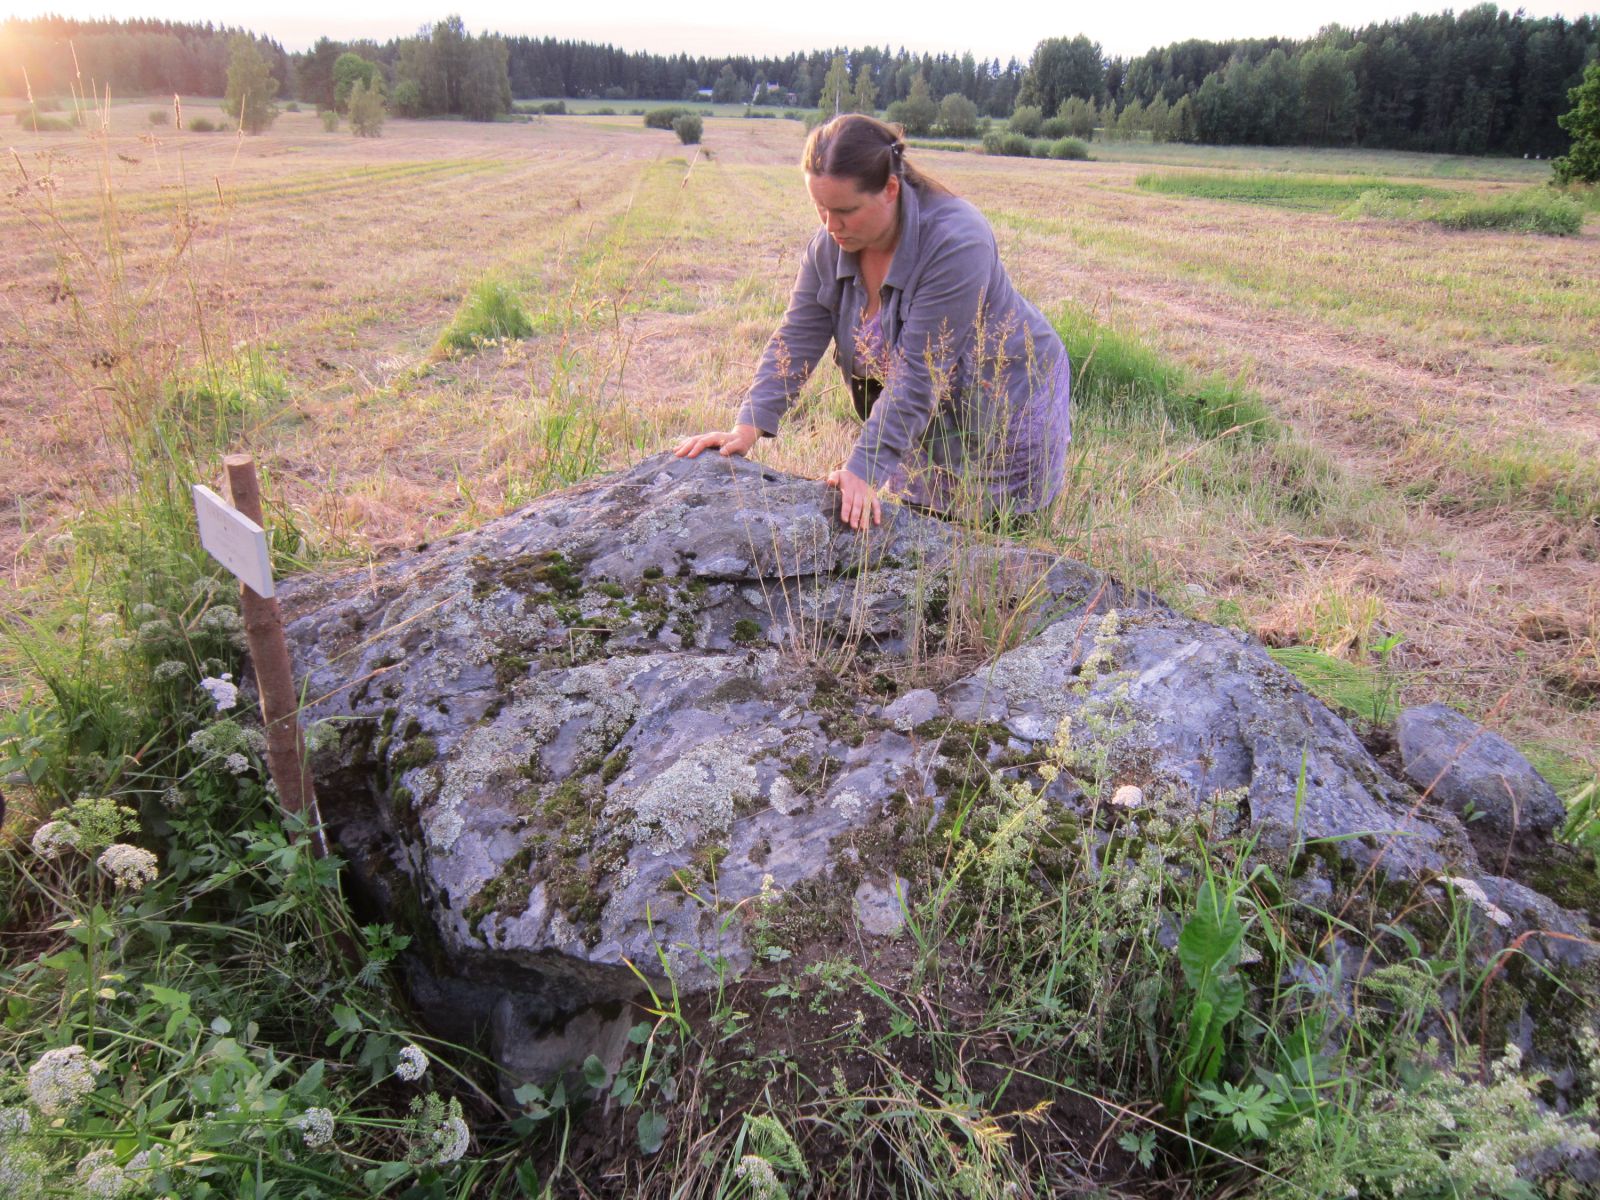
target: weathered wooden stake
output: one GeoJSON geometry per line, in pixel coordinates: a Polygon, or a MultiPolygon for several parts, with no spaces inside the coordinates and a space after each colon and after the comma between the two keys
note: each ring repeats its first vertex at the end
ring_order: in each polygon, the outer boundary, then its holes
{"type": "MultiPolygon", "coordinates": [[[[313,849],[319,858],[327,854],[308,759],[298,718],[299,700],[295,685],[278,599],[262,597],[246,583],[240,582],[241,607],[251,660],[255,671],[265,729],[269,773],[277,787],[282,810],[293,815],[304,813],[313,826],[313,849]]],[[[264,525],[258,480],[251,455],[239,454],[224,457],[233,507],[260,526],[264,525]]]]}

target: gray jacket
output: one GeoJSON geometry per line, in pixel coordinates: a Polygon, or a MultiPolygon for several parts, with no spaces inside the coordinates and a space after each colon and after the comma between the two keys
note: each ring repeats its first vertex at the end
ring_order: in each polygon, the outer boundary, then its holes
{"type": "MultiPolygon", "coordinates": [[[[1060,338],[1038,310],[1015,291],[1000,261],[992,229],[973,205],[952,195],[905,186],[900,190],[900,236],[881,294],[881,327],[889,361],[881,394],[871,408],[846,468],[874,486],[888,485],[936,508],[948,511],[964,487],[976,486],[985,508],[1028,512],[1050,503],[1062,486],[1069,433],[1070,369],[1060,338]]],[[[770,436],[830,344],[847,381],[857,374],[856,340],[866,297],[856,254],[842,251],[823,228],[809,242],[783,322],[767,345],[754,383],[736,418],[770,436]]]]}

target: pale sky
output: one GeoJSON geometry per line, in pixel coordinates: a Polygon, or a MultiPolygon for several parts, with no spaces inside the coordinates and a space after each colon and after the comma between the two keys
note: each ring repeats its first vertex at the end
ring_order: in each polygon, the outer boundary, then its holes
{"type": "MultiPolygon", "coordinates": [[[[401,0],[368,9],[359,3],[333,10],[311,0],[238,0],[220,11],[226,23],[271,36],[291,50],[305,49],[320,35],[345,40],[366,37],[379,41],[409,33],[451,12],[459,12],[470,30],[608,42],[623,49],[664,53],[776,55],[837,46],[886,45],[918,52],[971,52],[983,58],[1026,59],[1043,37],[1084,34],[1101,43],[1107,55],[1131,56],[1181,39],[1283,36],[1304,38],[1330,22],[1355,27],[1408,15],[1469,8],[1470,0],[1453,4],[1409,3],[1405,0],[1327,0],[1323,3],[1284,5],[1281,0],[1242,0],[1215,6],[1184,0],[1140,0],[1124,5],[1083,5],[1080,13],[1057,3],[979,5],[970,0],[924,0],[920,3],[788,4],[759,0],[603,0],[584,16],[585,5],[538,6],[495,0],[401,0]]],[[[185,21],[218,21],[219,10],[214,0],[53,0],[27,6],[0,0],[0,16],[153,17],[185,21]]],[[[1550,0],[1527,0],[1519,5],[1528,16],[1578,16],[1591,9],[1550,0]]]]}

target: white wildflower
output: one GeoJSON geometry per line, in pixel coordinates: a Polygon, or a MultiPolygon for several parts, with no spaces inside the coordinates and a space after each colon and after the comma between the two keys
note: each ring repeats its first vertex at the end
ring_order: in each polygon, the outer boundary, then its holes
{"type": "Polygon", "coordinates": [[[75,1177],[80,1182],[85,1181],[99,1169],[108,1164],[114,1164],[116,1156],[115,1151],[109,1148],[102,1148],[91,1151],[78,1161],[75,1171],[75,1177]]]}
{"type": "Polygon", "coordinates": [[[735,1177],[745,1182],[754,1200],[779,1200],[787,1197],[787,1192],[778,1178],[772,1164],[761,1155],[747,1154],[742,1157],[734,1172],[735,1177]]]}
{"type": "Polygon", "coordinates": [[[30,1068],[28,1074],[28,1092],[34,1103],[44,1114],[52,1116],[63,1114],[76,1107],[95,1088],[95,1076],[104,1069],[102,1065],[87,1058],[84,1048],[75,1044],[45,1052],[30,1068]]]}
{"type": "Polygon", "coordinates": [[[335,1120],[331,1111],[322,1107],[313,1107],[307,1109],[297,1120],[297,1124],[302,1133],[307,1148],[317,1148],[332,1142],[335,1120]]]}
{"type": "Polygon", "coordinates": [[[188,673],[189,668],[186,663],[176,660],[166,660],[156,665],[151,676],[158,683],[169,682],[182,678],[188,673]]]}
{"type": "Polygon", "coordinates": [[[250,769],[250,762],[244,754],[236,752],[227,755],[223,761],[224,768],[233,775],[241,775],[250,769]]]}
{"type": "Polygon", "coordinates": [[[83,1195],[93,1200],[116,1200],[127,1193],[132,1184],[122,1169],[114,1164],[107,1164],[94,1171],[83,1183],[83,1195]]]}
{"type": "Polygon", "coordinates": [[[1144,802],[1144,796],[1142,791],[1139,787],[1132,785],[1124,785],[1117,788],[1112,795],[1110,802],[1114,807],[1131,808],[1137,808],[1142,806],[1144,802]]]}
{"type": "Polygon", "coordinates": [[[47,1175],[47,1168],[42,1158],[35,1152],[21,1145],[5,1147],[5,1154],[0,1154],[0,1195],[10,1200],[34,1200],[42,1195],[47,1175]]]}
{"type": "MultiPolygon", "coordinates": [[[[154,604],[146,602],[136,605],[131,611],[131,619],[136,623],[143,623],[160,616],[162,610],[154,604]]],[[[109,617],[114,620],[113,614],[107,614],[99,620],[104,621],[109,617]]]]}
{"type": "Polygon", "coordinates": [[[419,1079],[428,1069],[429,1061],[425,1052],[415,1045],[407,1045],[399,1052],[398,1061],[395,1071],[396,1076],[403,1081],[410,1082],[419,1079]]]}
{"type": "Polygon", "coordinates": [[[163,617],[158,617],[141,623],[137,631],[137,640],[145,646],[156,646],[175,641],[178,636],[177,630],[171,621],[163,617]]]}
{"type": "Polygon", "coordinates": [[[235,633],[243,628],[243,620],[236,609],[225,606],[218,606],[208,609],[198,622],[199,629],[209,632],[229,634],[235,633]]]}
{"type": "Polygon", "coordinates": [[[168,810],[175,811],[184,807],[187,802],[187,798],[181,789],[176,785],[170,785],[161,793],[161,802],[168,810]]]}
{"type": "Polygon", "coordinates": [[[33,849],[40,857],[51,859],[58,857],[64,849],[75,848],[80,844],[81,834],[78,828],[70,822],[62,820],[53,820],[40,825],[34,832],[31,843],[33,849]]]}
{"type": "Polygon", "coordinates": [[[22,1107],[0,1108],[0,1140],[19,1135],[27,1135],[31,1130],[31,1115],[28,1109],[22,1107]]]}
{"type": "Polygon", "coordinates": [[[470,1130],[461,1113],[459,1101],[452,1099],[450,1113],[431,1134],[434,1151],[432,1162],[436,1165],[443,1165],[460,1159],[467,1151],[470,1140],[470,1130]]]}
{"type": "Polygon", "coordinates": [[[130,1158],[124,1169],[130,1180],[137,1176],[147,1175],[159,1169],[161,1165],[161,1155],[160,1148],[156,1147],[149,1150],[140,1151],[130,1158]]]}
{"type": "Polygon", "coordinates": [[[124,843],[114,843],[101,853],[97,861],[100,870],[112,879],[118,888],[137,889],[155,881],[159,873],[156,855],[139,847],[124,843]]]}
{"type": "Polygon", "coordinates": [[[232,680],[232,673],[224,673],[219,677],[207,677],[200,680],[199,687],[207,693],[215,704],[217,711],[225,711],[236,706],[238,698],[238,687],[232,680]]]}

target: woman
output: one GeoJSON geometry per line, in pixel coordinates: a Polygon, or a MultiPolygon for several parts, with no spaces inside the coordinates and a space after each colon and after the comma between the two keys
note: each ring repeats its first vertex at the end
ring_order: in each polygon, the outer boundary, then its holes
{"type": "Polygon", "coordinates": [[[997,525],[1044,509],[1062,489],[1069,432],[1070,368],[1065,348],[1044,317],[1014,290],[998,256],[992,231],[977,209],[907,163],[900,131],[866,115],[839,116],[810,133],[802,158],[806,185],[823,225],[808,246],[786,314],[764,353],[759,372],[732,429],[686,438],[674,452],[682,458],[718,447],[723,455],[744,454],[762,436],[775,436],[782,417],[831,342],[864,424],[850,457],[826,482],[841,492],[841,518],[856,531],[881,522],[881,493],[887,490],[941,515],[997,525]]]}

